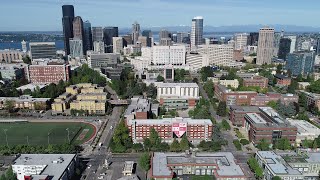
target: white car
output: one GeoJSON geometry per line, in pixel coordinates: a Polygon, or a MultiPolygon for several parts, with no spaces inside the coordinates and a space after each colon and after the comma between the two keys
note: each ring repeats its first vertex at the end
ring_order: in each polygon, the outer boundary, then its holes
{"type": "Polygon", "coordinates": [[[110,130],[113,129],[113,126],[110,126],[110,130]]]}
{"type": "Polygon", "coordinates": [[[103,179],[104,177],[103,176],[99,176],[98,179],[103,179]]]}
{"type": "Polygon", "coordinates": [[[89,167],[86,168],[90,169],[92,165],[91,164],[87,166],[89,167]]]}
{"type": "Polygon", "coordinates": [[[100,176],[105,176],[107,174],[105,173],[101,173],[100,176]]]}

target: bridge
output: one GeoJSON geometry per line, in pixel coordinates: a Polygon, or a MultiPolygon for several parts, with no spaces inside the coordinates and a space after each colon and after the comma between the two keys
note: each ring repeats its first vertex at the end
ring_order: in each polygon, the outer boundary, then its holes
{"type": "Polygon", "coordinates": [[[109,100],[108,102],[112,105],[128,105],[129,104],[128,100],[109,100]]]}

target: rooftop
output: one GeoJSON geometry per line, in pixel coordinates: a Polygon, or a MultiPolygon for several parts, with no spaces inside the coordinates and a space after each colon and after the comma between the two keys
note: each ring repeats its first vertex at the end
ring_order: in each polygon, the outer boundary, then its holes
{"type": "Polygon", "coordinates": [[[14,162],[13,167],[14,165],[37,166],[45,166],[40,174],[41,175],[46,175],[53,176],[52,180],[59,180],[61,176],[68,167],[70,163],[76,156],[75,154],[21,154],[14,162]]]}
{"type": "Polygon", "coordinates": [[[161,83],[156,86],[158,87],[174,87],[178,86],[183,87],[194,87],[198,88],[198,85],[195,83],[161,83]]]}
{"type": "Polygon", "coordinates": [[[128,107],[125,112],[125,115],[128,115],[135,114],[135,112],[148,112],[150,109],[151,104],[149,100],[147,99],[143,99],[143,97],[136,96],[136,97],[131,98],[131,103],[128,107]]]}
{"type": "Polygon", "coordinates": [[[314,134],[318,136],[319,134],[320,136],[320,132],[319,128],[308,122],[303,120],[288,120],[290,124],[296,127],[297,127],[298,133],[298,135],[303,135],[314,134]]]}
{"type": "Polygon", "coordinates": [[[267,123],[261,116],[256,113],[247,113],[246,116],[250,118],[255,124],[266,124],[267,123]]]}
{"type": "Polygon", "coordinates": [[[181,123],[205,125],[205,124],[210,125],[212,125],[212,121],[209,119],[198,119],[184,118],[178,117],[176,118],[172,118],[154,119],[146,119],[130,120],[129,119],[128,124],[131,124],[136,123],[136,125],[172,125],[172,123],[181,123]]]}
{"type": "Polygon", "coordinates": [[[229,107],[236,112],[254,112],[258,113],[260,112],[258,107],[256,106],[243,106],[233,105],[229,107]]]}

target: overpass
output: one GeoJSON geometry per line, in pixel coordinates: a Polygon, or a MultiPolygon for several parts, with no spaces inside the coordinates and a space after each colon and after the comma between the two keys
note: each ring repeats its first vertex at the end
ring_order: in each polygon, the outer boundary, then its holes
{"type": "Polygon", "coordinates": [[[112,105],[128,105],[129,104],[128,100],[109,100],[108,102],[112,105]]]}

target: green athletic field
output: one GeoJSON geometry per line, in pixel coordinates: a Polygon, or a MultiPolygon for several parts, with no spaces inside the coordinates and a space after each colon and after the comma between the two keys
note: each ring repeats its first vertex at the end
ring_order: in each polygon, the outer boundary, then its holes
{"type": "Polygon", "coordinates": [[[9,145],[25,144],[26,145],[48,145],[48,139],[50,144],[61,144],[69,142],[69,140],[73,143],[80,144],[88,140],[92,136],[94,132],[94,128],[88,124],[80,123],[32,123],[24,122],[22,123],[0,123],[0,145],[7,145],[7,141],[9,145]],[[81,140],[77,137],[82,133],[83,129],[88,129],[89,131],[83,135],[81,140]],[[68,130],[69,132],[69,138],[68,137],[68,130]]]}

